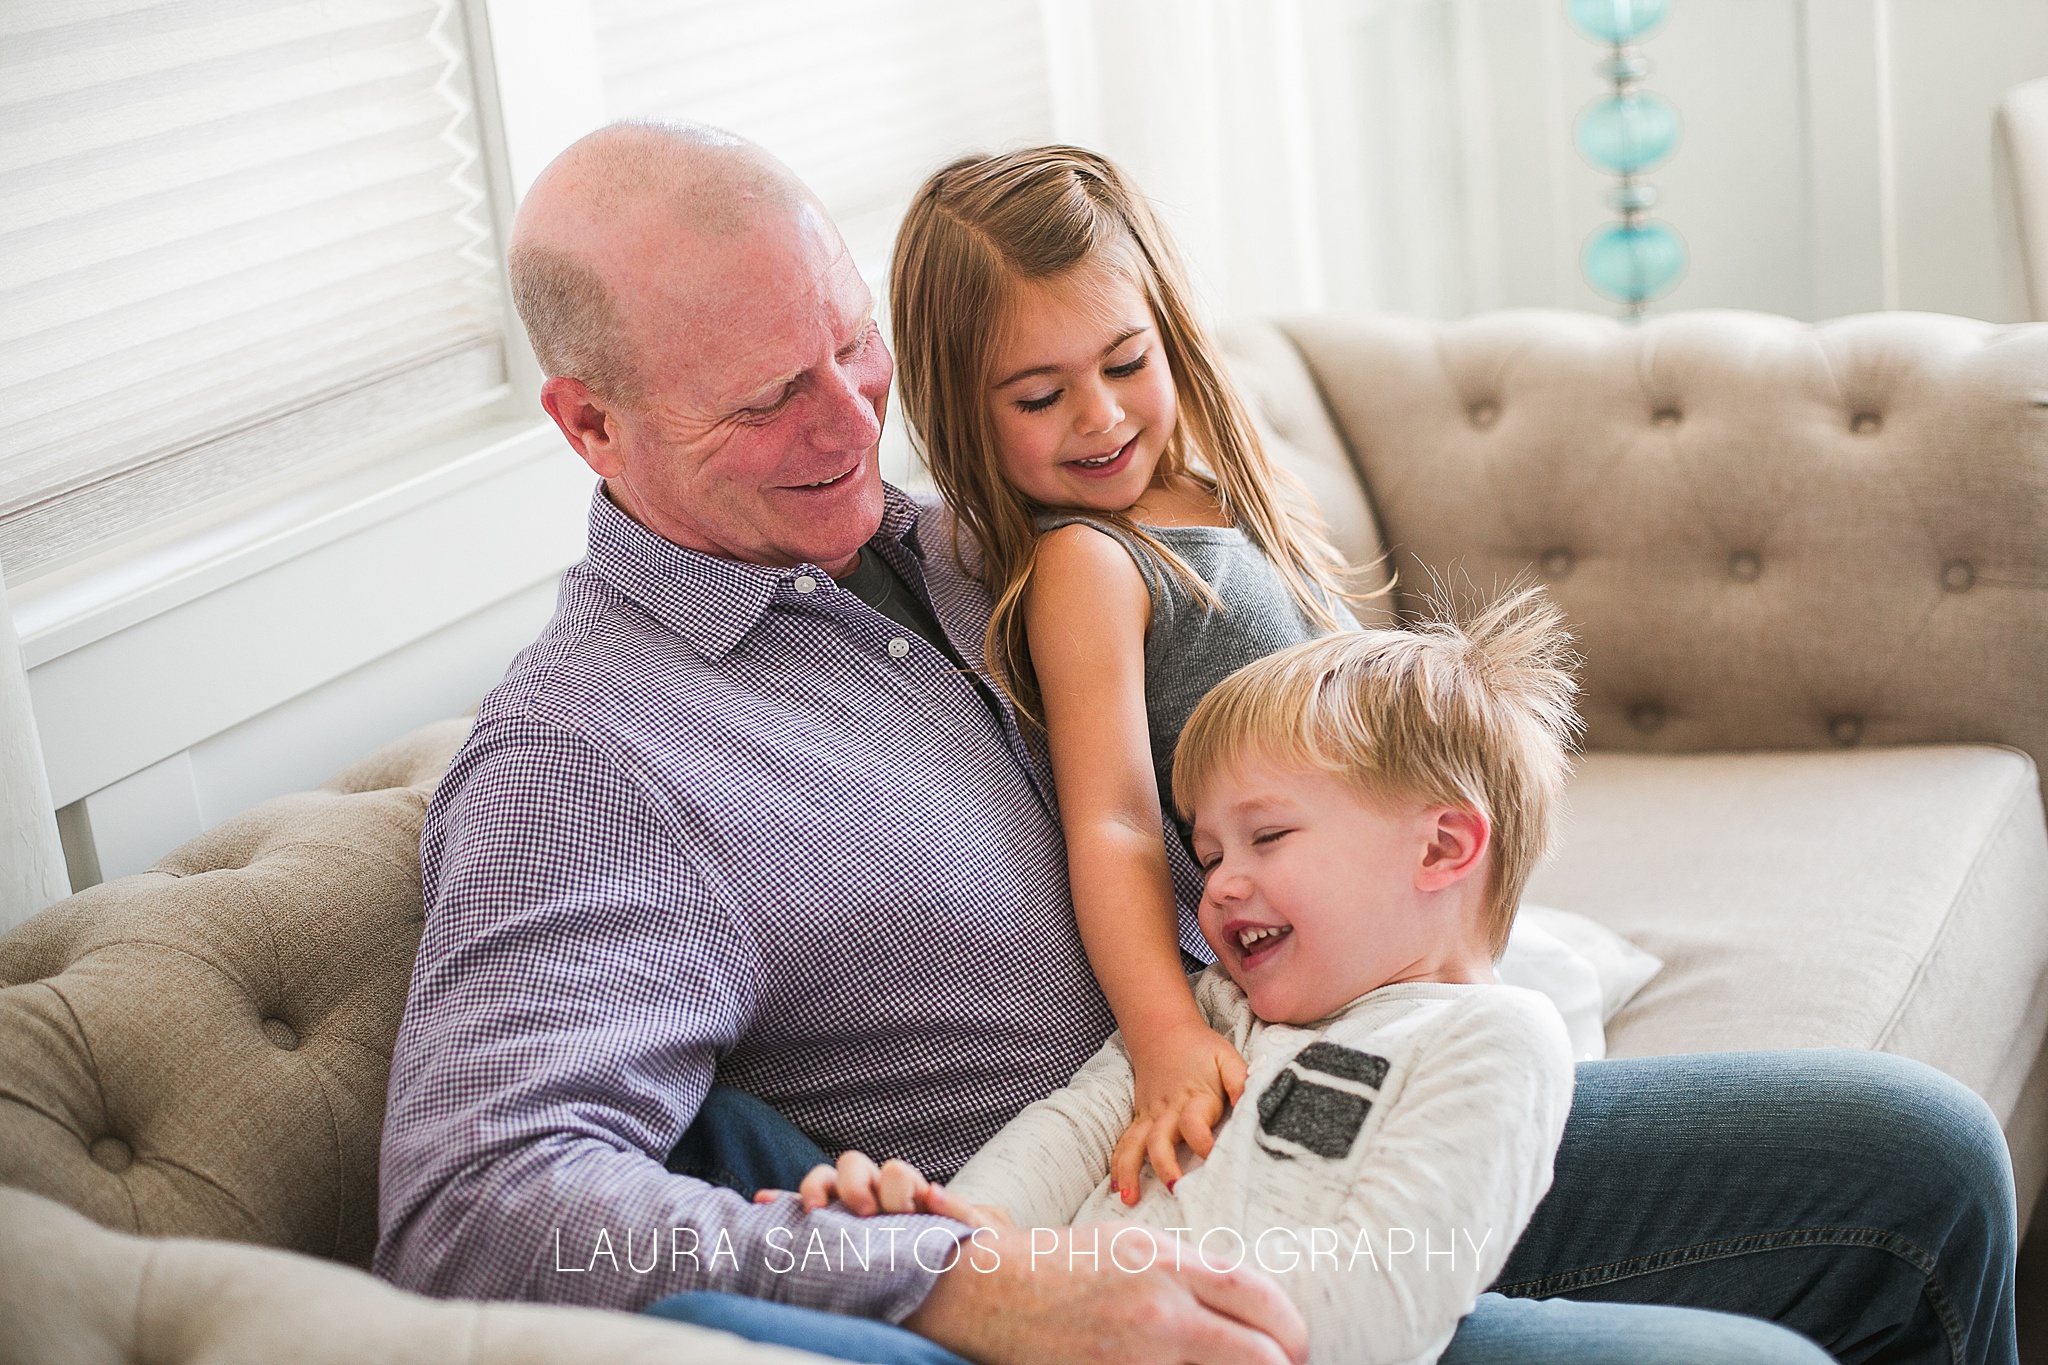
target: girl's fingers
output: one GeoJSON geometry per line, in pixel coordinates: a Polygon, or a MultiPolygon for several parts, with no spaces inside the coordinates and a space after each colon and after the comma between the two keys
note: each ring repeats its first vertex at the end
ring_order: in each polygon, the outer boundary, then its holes
{"type": "Polygon", "coordinates": [[[770,1188],[764,1188],[756,1191],[753,1197],[753,1202],[757,1204],[766,1204],[771,1203],[792,1192],[783,1190],[770,1188]]]}
{"type": "Polygon", "coordinates": [[[1155,1172],[1170,1190],[1182,1174],[1177,1161],[1177,1123],[1170,1120],[1152,1124],[1145,1146],[1155,1172]]]}
{"type": "Polygon", "coordinates": [[[1119,1140],[1112,1157],[1111,1173],[1113,1182],[1126,1206],[1136,1204],[1140,1175],[1144,1163],[1148,1137],[1154,1126],[1148,1118],[1132,1123],[1119,1140]]]}
{"type": "Polygon", "coordinates": [[[837,1192],[837,1172],[832,1165],[818,1164],[808,1172],[799,1186],[799,1197],[803,1207],[808,1211],[820,1208],[831,1202],[837,1192]]]}
{"type": "Polygon", "coordinates": [[[1241,1100],[1248,1078],[1248,1065],[1233,1048],[1225,1048],[1218,1056],[1219,1072],[1223,1087],[1231,1105],[1235,1105],[1241,1100]]]}
{"type": "Polygon", "coordinates": [[[876,1196],[879,1172],[874,1162],[862,1152],[849,1149],[841,1154],[836,1169],[839,1201],[851,1212],[859,1216],[871,1216],[879,1212],[879,1204],[876,1196]]]}
{"type": "Polygon", "coordinates": [[[1206,1159],[1213,1149],[1215,1141],[1212,1126],[1213,1121],[1220,1116],[1220,1105],[1210,1095],[1191,1098],[1178,1117],[1179,1136],[1198,1155],[1206,1159]]]}
{"type": "Polygon", "coordinates": [[[923,1197],[931,1185],[915,1167],[899,1159],[892,1159],[883,1163],[879,1173],[879,1200],[883,1211],[896,1214],[919,1212],[923,1197]]]}

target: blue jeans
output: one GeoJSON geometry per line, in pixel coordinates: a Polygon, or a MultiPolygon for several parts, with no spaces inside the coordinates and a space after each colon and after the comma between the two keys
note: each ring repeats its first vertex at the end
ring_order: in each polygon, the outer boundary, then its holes
{"type": "MultiPolygon", "coordinates": [[[[1582,1064],[1552,1187],[1495,1284],[1460,1325],[1443,1365],[1641,1365],[1846,1361],[2013,1365],[2017,1358],[2014,1321],[2015,1212],[2009,1160],[1999,1128],[1981,1099],[1934,1069],[1885,1054],[1815,1050],[1614,1060],[1582,1064]]],[[[875,1323],[882,1336],[850,1345],[844,1319],[763,1303],[740,1322],[718,1294],[682,1294],[649,1310],[822,1354],[881,1365],[952,1365],[954,1358],[905,1331],[875,1323]]],[[[759,1101],[716,1087],[691,1131],[734,1187],[792,1186],[824,1155],[759,1101]]]]}

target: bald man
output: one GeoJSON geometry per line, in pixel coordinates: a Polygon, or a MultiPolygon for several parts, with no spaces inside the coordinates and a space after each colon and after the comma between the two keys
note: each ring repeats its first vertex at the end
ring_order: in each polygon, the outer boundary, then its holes
{"type": "MultiPolygon", "coordinates": [[[[1114,1027],[1078,940],[1049,777],[979,655],[990,600],[955,553],[945,509],[919,506],[881,481],[876,454],[892,371],[867,288],[816,198],[762,151],[716,130],[623,124],[585,138],[546,170],[521,206],[509,250],[516,300],[546,375],[541,403],[596,475],[588,558],[564,577],[556,616],[488,697],[429,810],[421,847],[427,922],[393,1063],[382,1160],[380,1275],[431,1294],[594,1304],[760,1303],[751,1315],[681,1314],[860,1360],[1048,1360],[1279,1365],[1305,1357],[1300,1315],[1258,1268],[1214,1269],[1125,1231],[1121,1270],[1087,1231],[971,1232],[949,1219],[748,1200],[729,1151],[702,1144],[706,1098],[744,1095],[787,1167],[849,1148],[904,1157],[943,1180],[1020,1108],[1065,1083],[1114,1027]]],[[[1774,1318],[1850,1358],[2011,1359],[2013,1216],[2001,1134],[1980,1101],[1925,1067],[1859,1053],[1598,1063],[1583,1068],[1555,1184],[1498,1287],[1463,1324],[1445,1360],[1824,1360],[1797,1332],[1709,1307],[1774,1318]]],[[[1188,949],[1201,876],[1169,838],[1188,949]]]]}

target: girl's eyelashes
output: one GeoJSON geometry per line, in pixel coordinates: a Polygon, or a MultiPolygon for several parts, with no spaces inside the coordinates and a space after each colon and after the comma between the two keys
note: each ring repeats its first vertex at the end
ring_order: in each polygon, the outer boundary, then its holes
{"type": "Polygon", "coordinates": [[[1258,831],[1253,837],[1252,844],[1257,845],[1268,844],[1292,832],[1290,828],[1277,828],[1258,831]]]}
{"type": "MultiPolygon", "coordinates": [[[[1112,379],[1119,380],[1131,378],[1147,367],[1151,353],[1145,352],[1131,360],[1118,365],[1106,367],[1103,372],[1112,379]]],[[[1027,413],[1036,413],[1048,410],[1065,394],[1062,388],[1039,397],[1016,400],[1016,408],[1027,413]]]]}
{"type": "Polygon", "coordinates": [[[1047,410],[1055,404],[1063,394],[1064,390],[1056,390],[1041,397],[1018,400],[1016,405],[1022,412],[1035,413],[1047,410]]]}

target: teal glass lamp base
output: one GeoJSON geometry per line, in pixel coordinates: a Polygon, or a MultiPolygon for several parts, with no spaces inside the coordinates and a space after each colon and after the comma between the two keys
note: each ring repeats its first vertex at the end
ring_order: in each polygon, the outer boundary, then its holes
{"type": "Polygon", "coordinates": [[[1598,229],[1587,239],[1580,262],[1585,279],[1601,294],[1638,312],[1646,302],[1666,295],[1682,279],[1687,263],[1687,249],[1675,229],[1655,220],[1636,223],[1614,223],[1598,229]]]}

